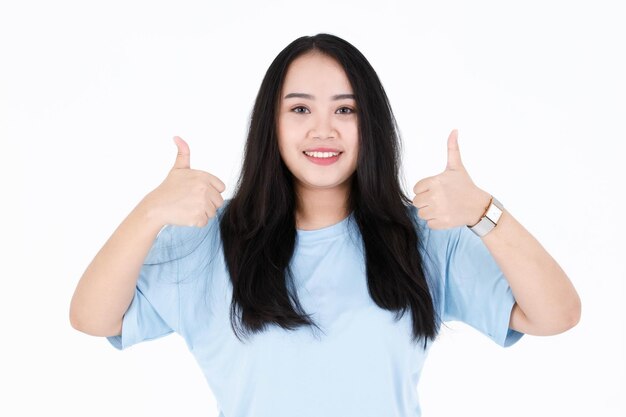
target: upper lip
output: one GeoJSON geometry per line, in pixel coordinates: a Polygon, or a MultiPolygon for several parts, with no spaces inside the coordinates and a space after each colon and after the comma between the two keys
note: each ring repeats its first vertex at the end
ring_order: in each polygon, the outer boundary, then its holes
{"type": "Polygon", "coordinates": [[[321,148],[306,149],[305,152],[332,152],[337,153],[341,152],[341,151],[337,149],[327,148],[319,147],[321,148]]]}

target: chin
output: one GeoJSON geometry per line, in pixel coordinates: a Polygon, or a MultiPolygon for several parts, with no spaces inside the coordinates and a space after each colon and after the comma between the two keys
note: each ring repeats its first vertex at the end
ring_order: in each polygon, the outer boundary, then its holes
{"type": "Polygon", "coordinates": [[[300,185],[310,189],[329,190],[336,188],[341,188],[346,186],[347,179],[343,180],[335,181],[322,182],[316,181],[318,182],[300,181],[300,185]]]}

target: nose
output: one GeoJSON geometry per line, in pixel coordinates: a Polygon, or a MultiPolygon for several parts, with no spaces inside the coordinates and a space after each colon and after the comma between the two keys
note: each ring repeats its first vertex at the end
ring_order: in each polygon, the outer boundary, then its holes
{"type": "Polygon", "coordinates": [[[327,115],[318,113],[314,120],[311,132],[313,138],[318,139],[335,138],[336,134],[333,125],[332,117],[327,115]]]}

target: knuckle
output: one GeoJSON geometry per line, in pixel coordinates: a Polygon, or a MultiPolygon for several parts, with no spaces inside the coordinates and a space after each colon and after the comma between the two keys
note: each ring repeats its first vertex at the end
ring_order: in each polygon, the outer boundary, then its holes
{"type": "Polygon", "coordinates": [[[211,187],[206,184],[207,183],[201,182],[197,184],[195,188],[200,195],[204,195],[210,188],[211,187]]]}

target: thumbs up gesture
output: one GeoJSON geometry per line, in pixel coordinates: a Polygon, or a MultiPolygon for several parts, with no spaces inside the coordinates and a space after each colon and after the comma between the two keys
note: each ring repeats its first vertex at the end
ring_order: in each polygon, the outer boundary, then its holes
{"type": "Polygon", "coordinates": [[[422,179],[416,183],[413,190],[416,195],[413,199],[413,205],[418,208],[418,217],[426,220],[429,228],[434,229],[446,229],[464,225],[472,226],[477,223],[487,207],[492,196],[478,187],[474,184],[462,163],[458,142],[458,132],[455,128],[449,135],[447,145],[448,150],[447,165],[444,171],[440,174],[422,179]]]}
{"type": "Polygon", "coordinates": [[[170,224],[174,225],[203,227],[208,224],[208,220],[216,215],[218,209],[224,202],[221,194],[225,189],[224,183],[217,177],[207,172],[190,168],[190,150],[188,145],[182,138],[175,136],[174,138],[178,151],[174,164],[164,181],[144,198],[144,203],[149,206],[151,215],[162,225],[170,224]]]}

